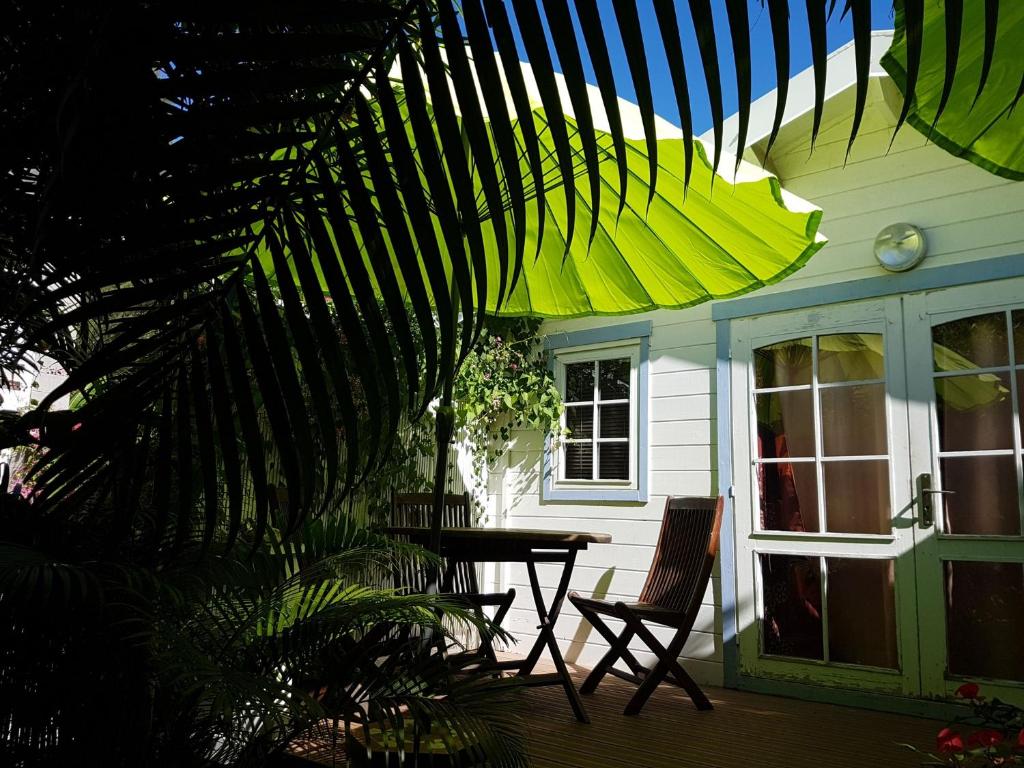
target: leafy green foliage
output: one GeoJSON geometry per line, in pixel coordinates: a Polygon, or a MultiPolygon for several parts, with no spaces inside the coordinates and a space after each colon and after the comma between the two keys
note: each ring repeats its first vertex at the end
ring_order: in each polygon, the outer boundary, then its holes
{"type": "Polygon", "coordinates": [[[474,475],[479,486],[484,480],[484,469],[503,455],[516,429],[534,430],[557,437],[561,436],[562,401],[537,336],[541,320],[529,318],[490,318],[475,347],[465,360],[453,386],[453,400],[456,428],[472,454],[474,475]]]}
{"type": "Polygon", "coordinates": [[[59,528],[34,514],[28,501],[3,495],[0,518],[6,536],[0,551],[0,658],[16,660],[0,666],[0,721],[5,732],[0,762],[15,766],[84,764],[176,766],[261,765],[297,740],[332,737],[332,721],[382,728],[429,729],[432,722],[449,722],[496,765],[521,764],[507,690],[470,675],[456,678],[451,664],[424,645],[425,632],[452,640],[449,632],[467,627],[492,636],[495,630],[455,598],[408,593],[383,586],[403,564],[427,565],[433,560],[417,547],[379,537],[342,519],[306,522],[296,535],[284,539],[276,525],[255,545],[250,529],[229,550],[218,542],[198,561],[198,544],[180,552],[179,560],[155,571],[145,565],[143,552],[112,551],[84,524],[59,528]]]}

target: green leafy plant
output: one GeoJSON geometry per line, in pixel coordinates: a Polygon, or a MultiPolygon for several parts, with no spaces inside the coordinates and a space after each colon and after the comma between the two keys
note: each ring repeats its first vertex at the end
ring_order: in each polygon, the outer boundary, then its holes
{"type": "MultiPolygon", "coordinates": [[[[922,766],[945,766],[951,768],[986,768],[1024,766],[1024,709],[995,699],[989,700],[980,694],[980,687],[974,683],[966,683],[957,688],[956,695],[970,703],[973,711],[970,715],[957,718],[939,731],[936,737],[936,754],[924,753],[928,759],[922,766]]],[[[910,745],[905,745],[917,752],[922,752],[910,745]]]]}
{"type": "Polygon", "coordinates": [[[560,421],[563,409],[561,398],[536,335],[542,321],[534,318],[489,318],[477,344],[466,358],[453,386],[453,400],[456,428],[472,454],[473,476],[478,485],[483,482],[486,467],[490,466],[506,452],[514,429],[538,430],[559,439],[563,432],[560,421]]]}

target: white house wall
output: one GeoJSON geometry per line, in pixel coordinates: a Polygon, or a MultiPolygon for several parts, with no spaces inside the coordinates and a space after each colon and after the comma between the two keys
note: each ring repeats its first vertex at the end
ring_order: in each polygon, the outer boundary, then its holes
{"type": "MultiPolygon", "coordinates": [[[[890,148],[895,117],[884,96],[891,83],[878,77],[871,84],[867,114],[849,160],[846,155],[853,98],[852,88],[830,99],[814,153],[809,150],[810,116],[798,117],[785,127],[768,163],[790,191],[823,207],[822,230],[831,241],[804,268],[780,284],[763,290],[772,293],[886,275],[873,261],[872,242],[880,228],[904,220],[925,229],[930,256],[918,270],[1024,252],[1024,184],[1005,181],[930,144],[913,128],[905,125],[890,148]]],[[[650,499],[648,503],[540,502],[540,476],[543,442],[540,434],[516,434],[504,468],[489,478],[492,526],[601,531],[612,534],[614,543],[581,553],[570,587],[587,595],[626,600],[636,599],[651,562],[666,495],[712,495],[720,492],[716,468],[715,329],[709,304],[685,310],[653,312],[624,318],[594,318],[546,323],[541,332],[574,331],[645,319],[652,320],[649,447],[650,499]]],[[[723,679],[721,588],[717,567],[693,633],[683,653],[683,663],[698,681],[720,685],[723,679]]],[[[526,650],[536,633],[537,619],[524,566],[492,571],[498,588],[516,587],[519,596],[506,624],[526,650]]],[[[567,602],[556,629],[567,660],[590,667],[607,648],[567,602]]],[[[549,598],[558,574],[556,567],[538,567],[549,598]]],[[[763,147],[755,147],[746,157],[754,158],[763,147]]]]}

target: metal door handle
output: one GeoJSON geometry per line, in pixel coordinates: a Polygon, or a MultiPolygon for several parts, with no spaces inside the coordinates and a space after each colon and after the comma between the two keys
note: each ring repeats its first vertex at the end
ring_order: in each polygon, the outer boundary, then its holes
{"type": "Polygon", "coordinates": [[[923,473],[917,477],[917,500],[919,512],[919,528],[930,528],[934,523],[934,508],[933,495],[942,494],[950,495],[956,492],[951,490],[941,490],[932,488],[932,477],[930,473],[923,473]]]}

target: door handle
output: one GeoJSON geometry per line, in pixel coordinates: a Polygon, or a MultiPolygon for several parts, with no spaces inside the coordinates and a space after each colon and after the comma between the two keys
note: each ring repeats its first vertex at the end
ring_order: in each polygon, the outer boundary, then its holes
{"type": "Polygon", "coordinates": [[[920,528],[928,528],[934,525],[934,495],[941,494],[950,495],[956,492],[951,490],[941,490],[932,488],[932,474],[924,473],[917,476],[917,499],[919,514],[918,522],[920,528]]]}

